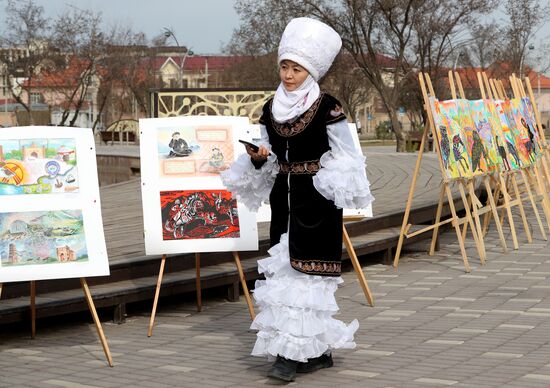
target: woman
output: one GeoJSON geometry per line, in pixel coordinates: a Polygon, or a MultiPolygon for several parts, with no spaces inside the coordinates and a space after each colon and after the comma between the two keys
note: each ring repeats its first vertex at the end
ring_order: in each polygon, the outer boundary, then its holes
{"type": "Polygon", "coordinates": [[[278,59],[281,82],[273,99],[265,104],[260,120],[262,136],[257,152],[247,146],[247,154],[240,157],[222,177],[228,189],[241,201],[254,211],[269,194],[271,209],[270,237],[271,241],[270,257],[259,261],[259,272],[265,274],[266,280],[257,280],[254,295],[260,311],[250,328],[259,330],[252,354],[276,360],[267,376],[293,382],[296,372],[308,372],[332,366],[331,350],[355,347],[353,336],[359,325],[355,319],[349,326],[331,317],[339,311],[333,294],[340,283],[342,243],[342,208],[366,208],[373,199],[366,176],[364,158],[354,147],[345,116],[338,101],[328,94],[321,92],[317,82],[329,69],[341,46],[341,38],[332,28],[314,19],[296,18],[288,24],[281,39],[278,52],[278,59]]]}

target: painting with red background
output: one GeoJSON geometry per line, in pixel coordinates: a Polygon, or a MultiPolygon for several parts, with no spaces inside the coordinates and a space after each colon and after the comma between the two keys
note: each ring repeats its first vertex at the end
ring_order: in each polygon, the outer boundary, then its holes
{"type": "Polygon", "coordinates": [[[225,190],[187,190],[185,191],[162,191],[160,194],[163,240],[234,238],[240,237],[239,221],[236,200],[232,198],[231,193],[225,190]]]}

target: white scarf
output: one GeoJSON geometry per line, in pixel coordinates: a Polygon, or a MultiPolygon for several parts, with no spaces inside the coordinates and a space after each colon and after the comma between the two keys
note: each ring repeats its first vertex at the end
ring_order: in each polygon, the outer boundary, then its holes
{"type": "Polygon", "coordinates": [[[295,91],[287,91],[282,83],[278,87],[274,97],[272,108],[272,113],[276,122],[281,123],[289,121],[299,116],[310,108],[320,95],[320,88],[318,84],[312,76],[308,75],[306,79],[295,91]]]}

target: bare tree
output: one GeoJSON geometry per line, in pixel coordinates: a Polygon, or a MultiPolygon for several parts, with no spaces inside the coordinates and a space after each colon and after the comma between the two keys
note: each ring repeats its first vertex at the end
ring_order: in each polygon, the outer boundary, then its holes
{"type": "Polygon", "coordinates": [[[516,72],[520,75],[524,75],[524,65],[529,45],[533,43],[534,36],[546,22],[545,17],[550,11],[550,5],[547,1],[543,3],[539,0],[506,0],[504,6],[505,12],[508,18],[508,23],[504,30],[507,41],[501,53],[503,59],[511,64],[512,70],[516,72]]]}
{"type": "Polygon", "coordinates": [[[32,81],[42,68],[49,66],[53,53],[49,48],[50,20],[44,16],[44,8],[34,4],[32,0],[22,1],[8,0],[6,8],[5,35],[0,38],[0,63],[7,77],[7,85],[13,97],[26,111],[29,117],[29,124],[33,125],[32,104],[32,81]]]}
{"type": "Polygon", "coordinates": [[[447,63],[454,46],[459,45],[462,38],[461,29],[470,18],[477,14],[489,11],[492,0],[466,0],[457,2],[449,0],[341,0],[336,2],[327,0],[306,0],[310,13],[335,28],[342,35],[344,47],[351,53],[369,81],[378,92],[383,103],[388,112],[397,141],[397,151],[405,151],[405,134],[398,118],[397,110],[401,103],[403,90],[412,76],[418,69],[438,75],[437,71],[443,64],[447,63]],[[381,54],[391,57],[392,61],[384,61],[380,59],[381,54]]]}
{"type": "MultiPolygon", "coordinates": [[[[101,29],[101,14],[71,6],[68,10],[61,14],[53,23],[52,45],[62,51],[65,59],[65,65],[57,68],[56,72],[65,75],[57,85],[52,85],[56,92],[63,96],[62,112],[60,121],[57,125],[66,126],[75,126],[77,120],[85,103],[93,104],[94,97],[88,94],[95,94],[98,85],[98,62],[105,54],[106,41],[101,29]]],[[[45,72],[43,78],[51,77],[56,75],[45,72]]]]}

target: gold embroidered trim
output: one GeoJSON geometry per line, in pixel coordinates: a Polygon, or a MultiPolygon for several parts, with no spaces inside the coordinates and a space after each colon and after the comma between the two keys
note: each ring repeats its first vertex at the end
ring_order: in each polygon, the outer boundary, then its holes
{"type": "Polygon", "coordinates": [[[281,174],[311,174],[311,175],[315,174],[319,171],[321,167],[319,158],[318,160],[313,160],[301,162],[279,162],[280,169],[279,172],[281,174]]]}
{"type": "Polygon", "coordinates": [[[291,258],[290,261],[293,268],[301,272],[312,274],[327,275],[340,275],[341,271],[341,262],[334,261],[318,260],[299,259],[295,259],[291,258]]]}
{"type": "MultiPolygon", "coordinates": [[[[291,137],[296,135],[302,132],[308,125],[314,117],[320,105],[322,99],[324,95],[323,91],[318,98],[309,109],[305,112],[298,118],[292,122],[281,123],[277,123],[271,112],[271,120],[273,127],[278,134],[283,137],[291,137]]],[[[271,107],[270,111],[272,112],[272,108],[273,100],[271,102],[271,107]]]]}

